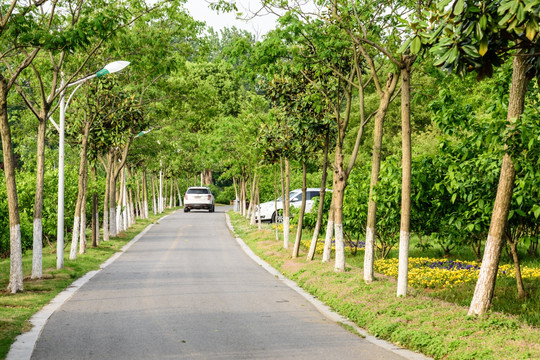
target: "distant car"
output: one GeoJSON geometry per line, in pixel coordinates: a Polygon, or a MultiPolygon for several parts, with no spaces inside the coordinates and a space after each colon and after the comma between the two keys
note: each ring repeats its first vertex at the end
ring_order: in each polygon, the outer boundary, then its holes
{"type": "MultiPolygon", "coordinates": [[[[276,212],[275,201],[269,201],[261,204],[261,221],[266,221],[282,223],[283,219],[282,211],[283,209],[283,204],[282,199],[280,196],[277,200],[277,207],[278,211],[276,212]]],[[[306,188],[306,207],[305,212],[307,213],[311,212],[314,202],[314,198],[320,196],[320,188],[306,188]]],[[[289,193],[289,198],[291,207],[300,208],[302,201],[302,189],[295,189],[289,193]]],[[[257,210],[255,216],[258,221],[259,214],[257,210]]],[[[328,192],[331,190],[327,190],[328,192]]]]}
{"type": "Polygon", "coordinates": [[[189,187],[186,192],[184,198],[184,212],[188,212],[192,209],[206,209],[210,212],[214,212],[215,208],[215,202],[214,197],[211,191],[208,187],[189,187]]]}

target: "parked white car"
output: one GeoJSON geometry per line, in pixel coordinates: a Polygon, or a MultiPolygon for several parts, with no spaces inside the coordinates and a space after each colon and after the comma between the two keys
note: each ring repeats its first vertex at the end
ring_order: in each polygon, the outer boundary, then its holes
{"type": "MultiPolygon", "coordinates": [[[[282,223],[283,217],[282,213],[283,205],[282,199],[280,196],[277,200],[277,207],[278,211],[276,212],[275,201],[269,201],[261,204],[261,221],[266,221],[282,223]]],[[[314,198],[320,196],[320,188],[306,188],[306,207],[305,212],[307,213],[311,212],[314,202],[314,198]]],[[[302,203],[302,189],[295,189],[289,193],[289,198],[291,207],[300,208],[302,203]]],[[[257,220],[259,216],[259,212],[257,210],[255,215],[257,220]]]]}
{"type": "Polygon", "coordinates": [[[192,209],[206,209],[210,212],[214,212],[215,208],[214,196],[213,195],[208,187],[189,187],[186,192],[184,198],[184,212],[188,212],[192,209]]]}

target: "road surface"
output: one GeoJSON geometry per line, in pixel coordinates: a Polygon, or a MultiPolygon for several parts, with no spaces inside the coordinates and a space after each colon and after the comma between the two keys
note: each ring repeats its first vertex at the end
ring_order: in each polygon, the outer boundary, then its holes
{"type": "Polygon", "coordinates": [[[31,359],[310,359],[405,359],[396,353],[383,349],[348,331],[325,317],[303,297],[258,265],[244,253],[226,226],[224,207],[217,207],[215,214],[204,211],[177,212],[163,219],[113,263],[95,276],[82,287],[50,317],[35,346],[31,359]]]}

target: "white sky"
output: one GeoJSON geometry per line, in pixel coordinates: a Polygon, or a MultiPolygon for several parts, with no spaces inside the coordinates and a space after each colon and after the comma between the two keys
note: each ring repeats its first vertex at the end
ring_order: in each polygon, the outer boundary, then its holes
{"type": "MultiPolygon", "coordinates": [[[[248,21],[239,20],[234,13],[218,13],[209,8],[207,0],[187,0],[185,7],[194,19],[205,22],[208,27],[213,27],[215,31],[228,27],[236,26],[237,28],[244,29],[252,33],[259,39],[266,33],[274,28],[276,16],[272,15],[257,16],[248,21]]],[[[243,17],[248,17],[257,10],[260,3],[258,0],[236,0],[236,4],[239,12],[241,12],[243,17]]]]}

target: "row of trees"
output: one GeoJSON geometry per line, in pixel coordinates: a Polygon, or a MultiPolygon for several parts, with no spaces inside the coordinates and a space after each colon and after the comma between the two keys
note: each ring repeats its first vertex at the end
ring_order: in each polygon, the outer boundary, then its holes
{"type": "MultiPolygon", "coordinates": [[[[309,150],[303,144],[302,136],[309,133],[309,125],[300,125],[300,131],[295,131],[295,123],[322,125],[321,119],[332,119],[335,135],[331,142],[334,148],[332,200],[327,225],[327,250],[334,231],[336,248],[335,271],[343,271],[345,267],[343,227],[343,211],[344,191],[356,160],[366,124],[373,119],[373,141],[369,191],[365,213],[365,244],[364,281],[373,282],[373,262],[376,236],[387,241],[400,234],[400,275],[398,281],[398,295],[407,295],[407,265],[411,218],[411,184],[412,178],[410,76],[419,61],[422,69],[434,65],[464,76],[475,71],[479,80],[499,72],[512,75],[499,92],[490,94],[498,108],[484,112],[495,119],[489,124],[460,109],[460,104],[443,103],[450,99],[442,92],[442,101],[434,102],[432,111],[446,134],[474,141],[483,151],[467,149],[467,142],[460,146],[441,145],[448,159],[465,152],[456,164],[442,162],[430,170],[442,172],[443,180],[433,179],[434,174],[425,174],[432,180],[421,185],[436,189],[445,186],[449,200],[441,203],[441,198],[422,198],[427,192],[415,194],[427,210],[435,202],[445,214],[430,224],[440,228],[415,229],[420,234],[439,234],[448,241],[452,237],[440,227],[466,228],[480,257],[481,239],[487,237],[480,276],[470,309],[470,314],[482,314],[487,310],[492,296],[501,250],[506,242],[515,245],[515,234],[537,237],[536,223],[540,213],[537,197],[533,196],[528,204],[524,203],[525,196],[517,196],[515,209],[510,205],[516,182],[515,163],[526,157],[524,178],[535,178],[538,161],[530,152],[537,146],[535,118],[539,112],[534,106],[538,88],[531,80],[538,77],[538,1],[462,1],[426,3],[384,1],[377,4],[359,1],[337,1],[319,2],[317,12],[312,14],[302,11],[300,6],[269,1],[262,2],[261,6],[269,11],[282,14],[278,28],[253,48],[252,65],[269,81],[268,96],[275,105],[275,126],[262,132],[271,145],[262,149],[266,160],[271,163],[280,157],[301,159],[309,150]],[[380,186],[384,123],[391,103],[400,94],[402,144],[400,161],[394,161],[394,171],[389,172],[391,195],[380,186]],[[387,216],[376,222],[382,199],[392,199],[395,204],[401,194],[400,228],[385,235],[389,228],[396,229],[396,218],[387,216]],[[353,102],[357,102],[356,139],[346,155],[343,141],[348,136],[353,102]],[[377,94],[378,102],[371,115],[366,111],[365,102],[370,93],[377,94]],[[397,169],[401,168],[401,191],[396,192],[397,169]],[[499,179],[497,195],[493,200],[494,177],[499,179]],[[470,184],[465,179],[478,178],[483,186],[470,184]],[[508,224],[509,217],[520,225],[508,224]],[[313,114],[312,108],[325,109],[313,114]],[[483,126],[489,126],[488,132],[481,131],[483,126]]],[[[526,193],[536,195],[535,185],[527,181],[526,193]]],[[[285,204],[284,227],[288,232],[288,210],[285,204]]],[[[313,142],[317,137],[311,132],[309,139],[313,142]]],[[[420,216],[427,211],[416,211],[416,215],[420,216]]],[[[323,260],[329,260],[326,251],[323,260]]]]}
{"type": "MultiPolygon", "coordinates": [[[[5,129],[2,139],[11,228],[12,292],[22,290],[15,168],[21,169],[19,178],[28,177],[27,170],[37,168],[34,213],[36,228],[34,255],[40,253],[42,208],[50,215],[54,202],[43,188],[54,172],[55,134],[46,130],[47,121],[53,117],[59,95],[72,80],[112,58],[132,61],[125,74],[87,84],[71,104],[68,134],[72,147],[67,157],[79,154],[79,195],[73,198],[72,255],[84,240],[87,196],[103,202],[98,215],[93,205],[92,217],[103,216],[103,240],[116,233],[123,202],[129,211],[129,189],[146,195],[132,196],[141,216],[148,212],[149,181],[162,172],[176,181],[169,193],[181,193],[185,186],[198,184],[201,172],[206,183],[231,181],[244,215],[253,216],[256,202],[287,194],[291,186],[291,166],[301,170],[302,187],[321,186],[320,206],[316,218],[306,220],[315,227],[308,257],[313,259],[319,232],[326,225],[324,261],[330,261],[332,239],[336,243],[335,271],[345,271],[344,241],[365,239],[364,282],[374,281],[373,263],[377,246],[384,253],[400,240],[400,271],[398,295],[406,295],[408,247],[411,229],[427,243],[437,241],[448,250],[465,240],[482,256],[482,243],[486,243],[480,280],[470,313],[485,313],[491,297],[500,253],[505,241],[514,245],[528,237],[537,247],[540,210],[538,202],[538,86],[530,80],[537,77],[538,1],[444,1],[437,3],[383,1],[373,2],[336,0],[317,2],[309,13],[296,3],[261,1],[261,9],[279,14],[279,25],[257,43],[251,35],[232,28],[217,34],[188,17],[178,3],[168,1],[150,6],[133,0],[120,9],[115,2],[54,2],[23,6],[14,1],[11,12],[3,11],[4,29],[0,38],[9,50],[3,53],[6,84],[5,129]],[[41,119],[36,150],[18,139],[15,156],[9,131],[29,129],[31,115],[41,119]],[[503,167],[497,200],[493,191],[503,157],[503,167]],[[485,86],[466,74],[477,73],[479,78],[495,75],[485,86]],[[439,72],[438,66],[461,75],[465,80],[439,72]],[[88,192],[87,168],[91,168],[91,185],[88,192]],[[326,186],[333,190],[324,202],[326,186]],[[108,10],[96,14],[97,5],[108,10]],[[332,172],[331,182],[327,177],[328,167],[332,172]],[[6,91],[15,85],[17,93],[6,91]]],[[[289,247],[289,207],[286,201],[284,212],[284,247],[289,247]]],[[[292,254],[298,257],[303,217],[301,213],[292,254]]],[[[54,238],[55,230],[47,223],[46,238],[54,238]]],[[[216,7],[232,8],[226,1],[218,1],[216,7]]]]}
{"type": "MultiPolygon", "coordinates": [[[[67,120],[68,156],[78,153],[80,157],[78,176],[78,195],[68,193],[68,198],[73,199],[73,222],[65,225],[72,233],[71,259],[76,257],[80,239],[80,251],[84,251],[88,178],[88,168],[92,169],[93,184],[104,182],[105,186],[91,186],[93,205],[92,215],[95,223],[98,189],[103,189],[103,239],[107,240],[119,231],[118,225],[128,222],[117,221],[122,202],[126,211],[129,197],[126,187],[126,163],[130,168],[141,166],[143,177],[141,194],[147,194],[145,174],[147,169],[154,173],[160,169],[159,165],[149,165],[148,157],[138,158],[130,150],[138,134],[155,126],[153,118],[163,111],[156,104],[164,94],[165,76],[184,65],[186,57],[195,54],[195,39],[203,26],[192,19],[181,9],[182,1],[167,1],[146,3],[142,1],[111,2],[107,1],[49,1],[21,2],[15,0],[1,6],[0,32],[2,71],[0,75],[1,100],[0,124],[7,204],[9,223],[9,253],[11,264],[9,291],[13,293],[23,290],[21,220],[16,179],[32,177],[23,170],[30,169],[35,179],[33,214],[33,265],[32,278],[40,278],[42,274],[41,260],[43,237],[49,240],[57,236],[51,224],[43,224],[43,211],[50,215],[57,211],[53,208],[44,208],[44,202],[51,206],[54,190],[50,186],[45,193],[46,178],[51,186],[57,165],[51,156],[55,150],[56,134],[46,129],[49,122],[54,124],[60,98],[69,98],[69,86],[76,80],[96,71],[106,63],[119,59],[128,59],[131,63],[130,70],[120,77],[86,83],[71,101],[67,120]],[[121,177],[123,184],[116,184],[121,177]]],[[[147,206],[140,204],[138,212],[141,217],[148,213],[147,206]]],[[[153,147],[162,154],[167,150],[158,145],[153,147]]],[[[23,208],[24,218],[28,218],[28,208],[23,208]]],[[[165,167],[171,177],[178,176],[165,167]]]]}

